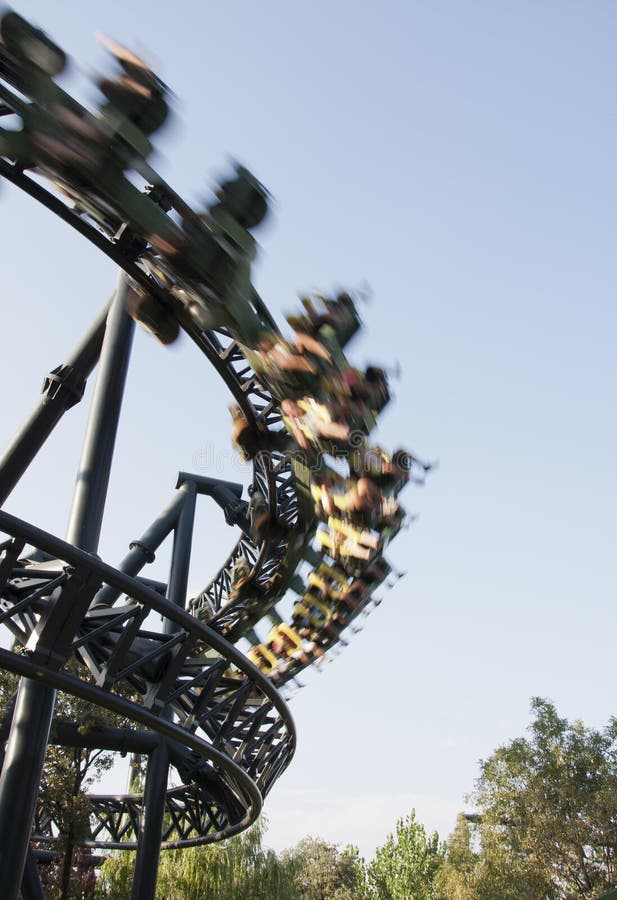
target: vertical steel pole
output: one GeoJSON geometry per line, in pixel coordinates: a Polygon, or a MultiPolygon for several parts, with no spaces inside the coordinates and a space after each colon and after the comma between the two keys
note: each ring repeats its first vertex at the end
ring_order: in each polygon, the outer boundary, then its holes
{"type": "MultiPolygon", "coordinates": [[[[185,501],[185,496],[178,491],[167,506],[142,535],[139,539],[131,541],[128,553],[116,568],[120,571],[134,577],[139,573],[146,563],[154,562],[155,553],[166,538],[176,527],[181,509],[185,501]]],[[[120,595],[121,591],[109,585],[104,585],[96,595],[91,605],[91,609],[112,605],[120,595]]],[[[165,592],[170,593],[168,587],[165,592]]]]}
{"type": "Polygon", "coordinates": [[[136,854],[133,882],[131,896],[132,900],[155,900],[162,830],[165,808],[169,761],[169,753],[166,740],[162,739],[159,746],[148,755],[144,797],[144,807],[136,854]]]}
{"type": "Polygon", "coordinates": [[[33,851],[28,852],[21,885],[21,889],[23,900],[45,900],[43,890],[36,860],[33,851]]]}
{"type": "MultiPolygon", "coordinates": [[[[168,597],[172,602],[181,608],[185,607],[188,584],[196,503],[197,487],[194,481],[186,480],[179,487],[179,493],[184,494],[184,502],[181,509],[175,531],[170,570],[168,597]]],[[[177,628],[167,619],[165,623],[165,633],[171,633],[177,628]]]]}
{"type": "Polygon", "coordinates": [[[55,691],[24,678],[20,682],[0,782],[0,883],[2,887],[2,896],[8,900],[17,898],[28,852],[30,832],[49,733],[55,697],[55,691]]]}
{"type": "Polygon", "coordinates": [[[134,332],[134,322],[126,311],[125,302],[129,288],[127,276],[120,272],[115,296],[111,304],[99,366],[71,509],[66,539],[79,548],[92,552],[97,552],[108,487],[114,448],[134,332]]]}
{"type": "MultiPolygon", "coordinates": [[[[169,764],[169,755],[166,741],[161,741],[159,747],[149,755],[147,769],[144,799],[144,814],[137,849],[131,900],[154,900],[156,887],[169,764]]],[[[184,609],[188,583],[197,490],[194,482],[185,481],[179,489],[183,499],[175,531],[170,570],[168,597],[175,604],[184,609]]],[[[171,634],[176,629],[167,619],[164,624],[165,634],[171,634]]]]}
{"type": "MultiPolygon", "coordinates": [[[[134,323],[125,310],[125,300],[128,284],[125,274],[121,273],[109,313],[76,486],[67,531],[67,541],[93,553],[97,550],[126,375],[134,331],[134,323]]],[[[16,900],[24,870],[31,828],[55,701],[55,690],[25,678],[20,681],[13,720],[0,779],[0,882],[5,900],[16,900]]]]}
{"type": "Polygon", "coordinates": [[[109,301],[79,343],[62,364],[47,375],[40,398],[24,424],[0,458],[0,504],[4,502],[65,412],[80,400],[88,377],[96,364],[100,353],[109,307],[109,301]]]}

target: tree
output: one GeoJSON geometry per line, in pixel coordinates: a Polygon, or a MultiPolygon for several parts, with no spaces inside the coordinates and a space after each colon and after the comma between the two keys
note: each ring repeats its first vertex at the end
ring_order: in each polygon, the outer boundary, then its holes
{"type": "MultiPolygon", "coordinates": [[[[91,869],[85,870],[79,864],[80,858],[76,851],[90,834],[89,810],[90,804],[86,793],[114,763],[113,753],[94,748],[48,744],[39,794],[40,799],[51,813],[59,831],[58,840],[54,848],[60,852],[58,864],[46,867],[41,876],[48,896],[66,900],[71,897],[92,896],[94,881],[91,869]],[[87,887],[90,893],[83,893],[87,887]]],[[[120,724],[119,717],[70,694],[58,693],[55,708],[55,722],[79,723],[78,730],[83,737],[92,729],[105,724],[120,724]]]]}
{"type": "Polygon", "coordinates": [[[477,883],[478,855],[472,851],[470,827],[464,815],[459,813],[454,831],[448,840],[443,863],[437,877],[440,895],[447,897],[451,900],[471,900],[476,894],[477,883]]]}
{"type": "Polygon", "coordinates": [[[541,875],[537,873],[524,857],[509,852],[500,842],[492,840],[493,834],[485,833],[480,852],[477,848],[478,841],[465,816],[459,815],[454,831],[447,842],[445,859],[436,879],[439,896],[451,900],[535,900],[546,896],[546,885],[541,875]]]}
{"type": "MultiPolygon", "coordinates": [[[[162,900],[204,900],[209,897],[218,900],[237,900],[244,897],[253,900],[295,900],[296,895],[293,884],[293,874],[288,867],[280,862],[275,852],[262,846],[267,823],[262,818],[245,832],[219,844],[161,852],[156,897],[162,900]]],[[[135,858],[133,852],[117,851],[110,856],[100,869],[96,896],[102,900],[123,900],[130,895],[135,858]]]]}
{"type": "MultiPolygon", "coordinates": [[[[56,744],[51,740],[47,747],[38,798],[51,813],[59,832],[53,842],[44,842],[40,845],[59,854],[56,862],[46,863],[39,868],[46,897],[62,899],[92,897],[94,892],[95,875],[91,866],[85,864],[86,854],[79,849],[90,833],[89,804],[86,793],[114,763],[114,754],[100,749],[56,744]]],[[[58,692],[54,712],[54,727],[60,724],[78,724],[78,733],[85,737],[91,729],[107,725],[126,727],[131,723],[117,715],[70,694],[58,692]]],[[[3,739],[8,736],[19,678],[11,672],[0,668],[0,707],[3,711],[1,727],[3,739]]]]}
{"type": "Polygon", "coordinates": [[[299,900],[361,900],[367,896],[367,890],[364,865],[356,847],[350,845],[341,850],[335,845],[330,844],[319,838],[306,837],[290,850],[284,851],[280,860],[292,877],[294,891],[293,896],[299,900]]]}
{"type": "Polygon", "coordinates": [[[436,876],[443,862],[444,848],[440,843],[438,834],[434,832],[428,837],[424,828],[415,818],[415,810],[410,815],[397,821],[395,835],[390,834],[385,844],[376,850],[374,858],[368,868],[368,881],[373,895],[382,900],[437,900],[436,876]]]}
{"type": "Polygon", "coordinates": [[[553,704],[540,698],[533,698],[532,705],[534,720],[529,727],[530,737],[516,739],[500,748],[481,764],[481,774],[471,798],[478,808],[477,849],[473,851],[468,828],[467,851],[461,822],[451,839],[442,878],[449,881],[450,896],[461,898],[507,897],[558,900],[575,897],[597,897],[617,884],[617,721],[614,717],[604,730],[586,729],[580,721],[571,722],[559,717],[553,704]],[[465,893],[465,884],[471,885],[471,893],[465,893]]]}

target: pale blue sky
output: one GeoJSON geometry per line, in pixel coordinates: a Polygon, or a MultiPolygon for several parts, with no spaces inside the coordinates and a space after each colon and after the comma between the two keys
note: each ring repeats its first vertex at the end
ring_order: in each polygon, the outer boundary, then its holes
{"type": "MultiPolygon", "coordinates": [[[[176,124],[160,134],[157,167],[186,198],[196,202],[232,154],[250,167],[275,195],[276,213],[262,231],[257,286],[275,315],[294,306],[297,290],[370,283],[375,298],[364,310],[367,334],[350,347],[351,358],[402,364],[403,374],[377,436],[386,447],[401,443],[441,463],[423,490],[409,489],[402,502],[421,517],[392,545],[391,561],[409,571],[337,660],[291,701],[300,738],[297,758],[266,801],[271,845],[282,848],[308,833],[359,845],[366,856],[414,805],[419,819],[446,837],[478,772],[477,760],[525,729],[531,695],[549,696],[563,715],[600,726],[616,711],[613,665],[616,624],[615,510],[617,505],[615,388],[617,191],[616,4],[551,0],[351,3],[337,2],[133,3],[24,2],[16,8],[48,31],[86,70],[107,64],[93,33],[105,32],[148,56],[179,98],[176,124]]],[[[167,350],[138,333],[101,549],[105,561],[115,562],[167,501],[180,468],[247,481],[250,474],[231,457],[226,392],[187,340],[167,350]]],[[[63,358],[115,284],[114,267],[9,185],[0,184],[5,315],[0,345],[6,375],[0,441],[5,444],[36,398],[43,375],[63,358]]],[[[8,505],[9,510],[63,535],[87,409],[84,403],[68,416],[8,505]]],[[[193,590],[204,585],[234,539],[216,509],[205,506],[195,548],[193,590]]],[[[77,68],[73,88],[95,98],[77,68]]]]}

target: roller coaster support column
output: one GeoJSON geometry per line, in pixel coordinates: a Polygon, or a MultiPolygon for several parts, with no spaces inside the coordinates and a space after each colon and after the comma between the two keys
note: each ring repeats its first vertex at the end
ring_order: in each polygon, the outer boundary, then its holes
{"type": "MultiPolygon", "coordinates": [[[[67,540],[82,549],[93,552],[97,550],[126,375],[134,331],[134,323],[125,310],[125,299],[128,286],[126,276],[121,273],[109,312],[98,372],[69,520],[67,540]]],[[[4,900],[16,900],[24,869],[29,842],[30,833],[55,701],[55,690],[23,677],[20,684],[0,782],[0,880],[4,900]]]]}
{"type": "Polygon", "coordinates": [[[101,312],[76,348],[62,364],[50,372],[45,379],[39,402],[0,459],[0,504],[5,501],[64,413],[81,399],[87,379],[99,358],[109,307],[107,303],[101,312]]]}
{"type": "MultiPolygon", "coordinates": [[[[144,817],[139,837],[135,865],[132,893],[132,900],[154,900],[156,888],[169,765],[169,755],[166,741],[162,738],[157,748],[148,757],[144,801],[144,817]]],[[[183,498],[175,528],[169,581],[168,598],[183,609],[186,601],[197,492],[195,481],[180,473],[177,486],[183,498]]],[[[167,619],[164,627],[165,633],[170,634],[175,630],[167,619]]]]}
{"type": "Polygon", "coordinates": [[[67,540],[79,547],[90,552],[97,552],[124,389],[134,332],[135,324],[126,311],[125,302],[129,286],[127,276],[121,272],[110,309],[92,403],[68,525],[67,540]]]}

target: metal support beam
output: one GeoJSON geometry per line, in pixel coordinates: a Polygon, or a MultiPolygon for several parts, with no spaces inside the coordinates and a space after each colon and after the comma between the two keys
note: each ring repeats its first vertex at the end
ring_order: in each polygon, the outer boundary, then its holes
{"type": "MultiPolygon", "coordinates": [[[[144,818],[138,841],[135,865],[132,900],[154,900],[155,895],[169,766],[169,752],[166,743],[162,742],[150,755],[148,759],[144,800],[144,818]]],[[[197,492],[195,481],[185,480],[178,487],[182,500],[175,530],[169,581],[169,599],[183,610],[185,605],[190,564],[197,492]]],[[[169,620],[165,620],[164,632],[171,635],[176,629],[169,620]]]]}
{"type": "Polygon", "coordinates": [[[55,698],[55,691],[24,678],[20,683],[0,781],[0,882],[5,900],[16,900],[24,873],[30,833],[42,770],[55,698]]]}
{"type": "Polygon", "coordinates": [[[21,885],[21,891],[23,900],[45,900],[44,894],[38,869],[37,860],[33,852],[30,850],[28,852],[21,885]]]}
{"type": "Polygon", "coordinates": [[[108,301],[78,345],[62,364],[50,372],[45,379],[39,401],[22,427],[16,434],[0,459],[0,505],[5,501],[65,412],[79,401],[83,395],[87,379],[97,362],[101,348],[109,305],[108,301]]]}
{"type": "MultiPolygon", "coordinates": [[[[197,492],[196,481],[187,479],[182,482],[178,490],[184,501],[182,505],[175,530],[169,581],[168,599],[176,605],[183,609],[185,608],[192,546],[197,492]]],[[[166,620],[165,625],[165,633],[171,633],[171,623],[166,620]]]]}
{"type": "MultiPolygon", "coordinates": [[[[126,311],[124,304],[129,281],[121,272],[108,315],[98,372],[67,531],[67,540],[86,551],[97,552],[115,441],[135,324],[126,311]]],[[[0,880],[5,900],[16,900],[26,861],[30,833],[55,701],[55,690],[25,678],[20,684],[0,782],[0,880]],[[15,815],[16,809],[20,813],[17,825],[15,815]]]]}
{"type": "MultiPolygon", "coordinates": [[[[186,499],[186,495],[179,491],[165,508],[139,539],[132,541],[129,546],[129,551],[118,566],[118,570],[134,577],[139,573],[146,563],[150,563],[154,561],[156,551],[163,542],[176,526],[186,499]]],[[[92,608],[111,606],[119,596],[121,592],[109,585],[105,585],[97,594],[92,604],[92,608]]]]}
{"type": "MultiPolygon", "coordinates": [[[[228,512],[233,508],[237,513],[239,527],[249,529],[244,515],[248,504],[241,500],[243,486],[238,483],[180,472],[176,484],[178,491],[167,506],[139,539],[132,541],[129,546],[129,552],[116,568],[134,578],[146,564],[154,561],[155,553],[173,529],[177,529],[174,544],[174,553],[178,553],[178,547],[185,542],[179,540],[179,531],[184,528],[189,528],[192,537],[195,509],[194,494],[212,496],[221,507],[228,512]],[[185,520],[191,524],[184,526],[179,523],[185,520]],[[190,511],[185,509],[187,502],[191,507],[190,511]],[[189,490],[184,489],[192,485],[189,490]]],[[[107,584],[97,594],[92,604],[92,608],[111,606],[121,593],[107,584]]],[[[188,579],[188,566],[186,572],[186,582],[183,589],[169,585],[168,591],[170,599],[186,594],[188,579]]],[[[180,572],[178,565],[171,571],[180,572]]]]}
{"type": "Polygon", "coordinates": [[[110,309],[100,362],[71,509],[67,533],[68,541],[87,551],[96,552],[99,540],[123,395],[135,326],[125,307],[125,301],[129,286],[128,278],[122,271],[119,276],[115,296],[110,309]]]}
{"type": "Polygon", "coordinates": [[[246,516],[249,506],[248,501],[241,501],[242,489],[241,484],[205,476],[194,475],[181,471],[178,476],[177,487],[181,487],[186,482],[194,483],[198,494],[212,497],[223,511],[228,525],[238,525],[244,533],[249,533],[249,524],[246,516]]]}
{"type": "Polygon", "coordinates": [[[132,892],[131,896],[132,900],[150,900],[155,898],[163,819],[165,810],[166,790],[169,762],[169,754],[166,742],[161,740],[160,745],[149,755],[144,798],[144,811],[136,855],[132,892]]]}

